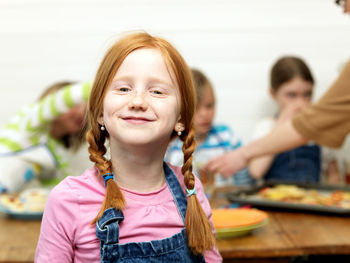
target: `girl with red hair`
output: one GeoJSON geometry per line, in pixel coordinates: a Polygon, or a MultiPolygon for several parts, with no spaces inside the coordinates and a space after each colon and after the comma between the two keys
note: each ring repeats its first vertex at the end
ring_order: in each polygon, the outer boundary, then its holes
{"type": "Polygon", "coordinates": [[[211,210],[200,182],[192,173],[192,154],[195,149],[194,131],[192,121],[195,105],[195,94],[189,68],[177,50],[166,40],[142,32],[126,36],[114,44],[105,55],[97,72],[90,96],[89,111],[90,129],[87,134],[89,146],[90,159],[95,165],[79,177],[68,177],[51,192],[43,218],[42,227],[36,254],[36,262],[189,262],[221,262],[222,259],[215,246],[214,229],[211,220],[211,210]],[[171,139],[177,136],[183,141],[184,162],[182,168],[171,166],[163,162],[164,155],[171,139]],[[108,140],[110,157],[106,156],[107,151],[106,144],[108,140]]]}

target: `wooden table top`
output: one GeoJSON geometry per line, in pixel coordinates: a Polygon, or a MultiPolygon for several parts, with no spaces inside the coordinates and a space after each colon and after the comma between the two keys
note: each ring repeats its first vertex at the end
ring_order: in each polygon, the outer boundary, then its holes
{"type": "Polygon", "coordinates": [[[39,235],[41,222],[38,220],[33,221],[25,220],[19,220],[10,218],[5,215],[0,213],[0,262],[13,263],[28,263],[34,261],[35,250],[39,235]]]}
{"type": "MultiPolygon", "coordinates": [[[[266,225],[245,236],[228,239],[218,240],[217,245],[224,259],[251,258],[261,258],[284,257],[315,254],[350,254],[350,217],[335,216],[294,212],[268,211],[269,219],[266,225]]],[[[0,262],[14,263],[33,262],[35,253],[36,246],[40,230],[40,221],[27,221],[12,219],[0,213],[0,262]]]]}
{"type": "Polygon", "coordinates": [[[350,218],[345,217],[289,212],[268,212],[269,220],[268,224],[254,231],[250,235],[235,238],[218,240],[217,244],[221,253],[224,258],[252,258],[275,257],[280,257],[304,255],[331,254],[350,254],[350,218]]]}
{"type": "MultiPolygon", "coordinates": [[[[328,214],[320,214],[300,212],[266,211],[268,215],[268,223],[264,226],[253,231],[249,235],[228,239],[222,239],[217,241],[217,245],[221,254],[224,259],[245,258],[269,258],[286,257],[306,255],[318,255],[335,254],[350,255],[350,216],[340,216],[328,214]]],[[[212,207],[217,208],[228,204],[227,200],[223,198],[221,194],[232,190],[232,187],[220,189],[214,193],[214,197],[210,202],[212,207]]]]}

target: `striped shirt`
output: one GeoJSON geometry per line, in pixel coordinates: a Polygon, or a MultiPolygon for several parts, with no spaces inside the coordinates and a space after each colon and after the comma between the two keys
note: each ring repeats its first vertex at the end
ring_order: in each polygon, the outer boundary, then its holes
{"type": "MultiPolygon", "coordinates": [[[[51,136],[49,132],[51,123],[60,115],[65,113],[73,107],[82,103],[87,102],[90,93],[91,87],[90,83],[81,83],[67,86],[45,97],[39,101],[31,104],[24,107],[5,125],[4,129],[0,131],[0,158],[7,157],[25,156],[26,152],[31,152],[33,148],[47,148],[51,156],[41,156],[39,162],[41,166],[45,166],[46,160],[48,165],[53,162],[49,158],[54,159],[56,167],[55,168],[62,172],[64,176],[67,175],[65,171],[68,165],[68,161],[64,157],[66,150],[62,144],[51,136]]],[[[35,159],[34,155],[31,156],[35,159]]]]}
{"type": "MultiPolygon", "coordinates": [[[[228,151],[236,149],[242,146],[242,141],[235,135],[233,133],[229,127],[225,125],[213,125],[205,141],[198,145],[193,155],[193,173],[199,177],[199,169],[210,160],[219,156],[228,151]]],[[[244,169],[233,176],[226,178],[221,175],[215,175],[215,185],[219,186],[232,184],[239,185],[244,185],[252,183],[252,180],[248,173],[247,169],[244,169]]],[[[165,157],[165,161],[177,166],[182,166],[183,162],[182,141],[177,138],[169,144],[165,157]]]]}

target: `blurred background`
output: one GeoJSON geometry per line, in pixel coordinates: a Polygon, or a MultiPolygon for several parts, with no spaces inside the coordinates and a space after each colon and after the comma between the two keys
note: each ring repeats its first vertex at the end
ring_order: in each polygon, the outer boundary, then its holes
{"type": "MultiPolygon", "coordinates": [[[[166,38],[176,46],[191,67],[199,68],[209,77],[214,86],[218,102],[217,107],[216,122],[228,123],[238,135],[247,143],[250,139],[252,128],[261,117],[273,114],[275,110],[268,93],[270,67],[281,55],[294,55],[302,57],[311,68],[316,80],[314,100],[320,97],[336,78],[345,62],[350,58],[350,17],[342,14],[342,9],[331,0],[252,0],[248,1],[228,0],[165,0],[6,0],[0,0],[0,90],[1,98],[0,127],[23,105],[35,100],[44,89],[53,82],[63,80],[92,81],[101,58],[111,43],[119,37],[122,32],[133,30],[142,30],[166,38]]],[[[350,156],[350,143],[346,143],[339,154],[350,156]]]]}

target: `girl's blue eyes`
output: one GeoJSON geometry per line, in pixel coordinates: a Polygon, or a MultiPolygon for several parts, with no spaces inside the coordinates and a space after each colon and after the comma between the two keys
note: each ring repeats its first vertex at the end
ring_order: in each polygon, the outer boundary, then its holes
{"type": "MultiPolygon", "coordinates": [[[[157,89],[151,89],[148,91],[152,94],[157,95],[163,95],[166,93],[162,91],[157,89]]],[[[119,87],[121,88],[116,88],[117,91],[124,93],[132,91],[132,89],[128,87],[119,87]]]]}
{"type": "Polygon", "coordinates": [[[152,92],[152,93],[157,95],[161,95],[164,93],[158,90],[154,90],[150,92],[152,92]]]}
{"type": "Polygon", "coordinates": [[[130,89],[128,88],[126,88],[122,87],[124,88],[119,88],[119,91],[126,92],[130,91],[130,89]]]}

